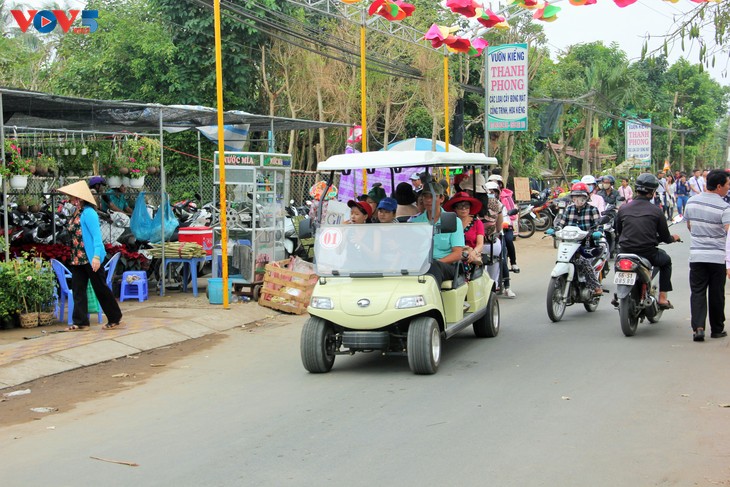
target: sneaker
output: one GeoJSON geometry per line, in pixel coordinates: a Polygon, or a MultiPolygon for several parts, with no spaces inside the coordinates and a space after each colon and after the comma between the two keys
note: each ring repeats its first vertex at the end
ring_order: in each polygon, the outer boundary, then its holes
{"type": "Polygon", "coordinates": [[[516,297],[516,294],[509,288],[505,288],[503,291],[502,295],[507,298],[512,299],[516,297]]]}
{"type": "Polygon", "coordinates": [[[511,268],[511,272],[516,273],[520,273],[520,268],[516,265],[512,265],[511,268]]]}

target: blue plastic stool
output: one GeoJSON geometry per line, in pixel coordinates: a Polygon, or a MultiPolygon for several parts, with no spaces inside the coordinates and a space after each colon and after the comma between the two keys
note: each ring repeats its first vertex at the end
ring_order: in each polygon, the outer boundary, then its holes
{"type": "Polygon", "coordinates": [[[127,271],[123,273],[120,294],[120,302],[122,302],[126,299],[131,298],[137,298],[141,302],[148,299],[148,288],[147,275],[145,271],[127,271]],[[129,279],[132,276],[137,276],[137,280],[129,279]]]}

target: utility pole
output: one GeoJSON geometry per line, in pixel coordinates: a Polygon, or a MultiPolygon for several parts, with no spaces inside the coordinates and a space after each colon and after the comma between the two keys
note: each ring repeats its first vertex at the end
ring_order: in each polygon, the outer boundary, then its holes
{"type": "Polygon", "coordinates": [[[730,169],[730,114],[728,114],[728,131],[725,148],[726,166],[727,169],[730,169]]]}
{"type": "Polygon", "coordinates": [[[668,136],[667,156],[666,159],[671,162],[671,147],[673,135],[673,131],[671,130],[673,125],[675,108],[678,100],[678,92],[675,92],[673,104],[672,109],[670,113],[670,116],[668,136]]]}

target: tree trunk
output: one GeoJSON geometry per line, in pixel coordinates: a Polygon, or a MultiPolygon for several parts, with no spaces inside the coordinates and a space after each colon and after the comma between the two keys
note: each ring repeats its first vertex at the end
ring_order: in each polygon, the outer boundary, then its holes
{"type": "Polygon", "coordinates": [[[509,178],[511,155],[513,151],[516,139],[515,132],[509,132],[506,143],[505,151],[503,159],[502,170],[502,176],[504,180],[505,186],[509,178]]]}
{"type": "Polygon", "coordinates": [[[668,139],[667,148],[667,154],[666,159],[671,162],[671,147],[673,135],[673,131],[671,130],[673,125],[675,108],[678,100],[678,92],[675,92],[675,94],[673,102],[672,109],[670,113],[669,128],[670,129],[667,134],[668,139]]]}

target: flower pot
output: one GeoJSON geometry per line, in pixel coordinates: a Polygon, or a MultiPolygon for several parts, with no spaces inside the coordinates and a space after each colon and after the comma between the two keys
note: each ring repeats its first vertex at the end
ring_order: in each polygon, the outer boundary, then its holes
{"type": "Polygon", "coordinates": [[[36,174],[40,175],[41,176],[46,176],[48,173],[48,169],[46,166],[40,165],[36,165],[36,174]]]}
{"type": "Polygon", "coordinates": [[[122,178],[119,176],[109,176],[105,179],[107,179],[107,183],[110,188],[114,188],[118,187],[122,185],[122,178]]]}
{"type": "Polygon", "coordinates": [[[142,188],[144,185],[144,176],[142,176],[138,178],[131,178],[129,181],[129,185],[131,188],[138,189],[142,188]]]}
{"type": "Polygon", "coordinates": [[[155,166],[149,166],[147,169],[147,173],[151,175],[152,175],[157,173],[157,167],[155,166]]]}
{"type": "Polygon", "coordinates": [[[22,190],[26,188],[28,183],[28,175],[12,175],[9,180],[10,188],[18,190],[22,190]]]}
{"type": "Polygon", "coordinates": [[[38,213],[40,210],[40,205],[34,204],[36,205],[30,205],[29,208],[30,212],[34,213],[38,213]]]}
{"type": "Polygon", "coordinates": [[[119,172],[123,175],[127,175],[129,172],[129,168],[125,167],[121,167],[119,170],[119,172]]]}
{"type": "Polygon", "coordinates": [[[20,213],[27,213],[29,209],[28,205],[18,205],[17,208],[20,213]]]}

